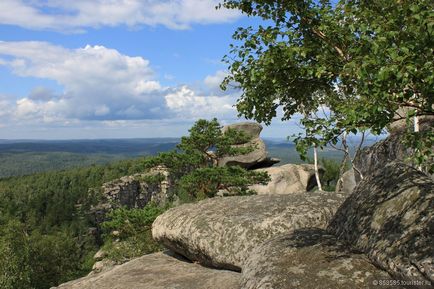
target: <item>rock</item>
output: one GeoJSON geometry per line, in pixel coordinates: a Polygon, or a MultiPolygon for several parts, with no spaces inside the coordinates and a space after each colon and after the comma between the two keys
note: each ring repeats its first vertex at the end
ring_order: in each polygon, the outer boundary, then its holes
{"type": "Polygon", "coordinates": [[[121,207],[125,207],[130,209],[135,208],[142,208],[151,201],[160,204],[165,204],[171,195],[172,195],[173,181],[167,169],[162,166],[157,166],[146,173],[131,175],[133,176],[126,176],[116,180],[102,184],[102,195],[101,200],[98,204],[91,208],[91,214],[94,218],[96,224],[99,224],[105,221],[105,216],[108,212],[121,207]]]}
{"type": "Polygon", "coordinates": [[[95,261],[99,261],[103,260],[106,256],[107,255],[105,251],[101,249],[93,256],[93,258],[95,261]]]}
{"type": "MultiPolygon", "coordinates": [[[[241,123],[237,123],[225,126],[222,128],[222,132],[225,133],[230,129],[240,131],[245,133],[249,138],[250,136],[250,141],[233,145],[234,148],[242,148],[251,147],[254,149],[250,153],[241,155],[225,156],[217,160],[216,164],[219,166],[233,166],[237,165],[247,169],[256,169],[270,167],[275,164],[280,162],[280,160],[276,158],[272,158],[268,157],[268,153],[266,150],[266,146],[263,140],[259,137],[262,130],[262,126],[258,123],[252,122],[243,122],[241,123]]],[[[213,152],[207,152],[211,154],[213,152]]]]}
{"type": "Polygon", "coordinates": [[[95,262],[92,268],[92,271],[87,275],[90,276],[99,273],[105,272],[111,270],[116,264],[117,263],[111,260],[106,259],[104,260],[103,260],[95,262]]]}
{"type": "Polygon", "coordinates": [[[315,171],[313,165],[307,164],[295,165],[294,163],[280,166],[256,170],[270,174],[271,180],[267,185],[254,185],[249,188],[255,190],[259,194],[290,194],[304,191],[308,191],[312,189],[316,186],[315,171]]]}
{"type": "Polygon", "coordinates": [[[374,174],[361,181],[339,209],[329,226],[328,230],[336,235],[338,239],[351,245],[357,250],[366,253],[372,261],[398,279],[410,279],[434,281],[434,181],[428,176],[403,163],[397,162],[392,162],[374,174]]]}
{"type": "Polygon", "coordinates": [[[321,288],[325,289],[370,288],[375,280],[391,279],[390,275],[371,264],[366,256],[349,251],[346,246],[324,230],[316,228],[298,229],[290,234],[277,237],[266,242],[256,248],[248,258],[243,268],[241,283],[241,289],[260,289],[264,288],[285,289],[321,288]]]}
{"type": "Polygon", "coordinates": [[[261,132],[263,128],[259,123],[253,122],[240,122],[242,123],[238,123],[227,125],[222,128],[222,132],[224,133],[231,129],[244,132],[246,134],[251,138],[259,138],[260,132],[261,132]]]}
{"type": "Polygon", "coordinates": [[[108,271],[102,273],[89,276],[63,284],[55,288],[68,289],[125,289],[129,288],[140,289],[208,289],[213,288],[238,289],[240,274],[235,272],[220,270],[215,270],[174,258],[163,253],[156,253],[154,254],[146,255],[115,267],[108,271]]]}
{"type": "MultiPolygon", "coordinates": [[[[407,127],[407,123],[406,116],[410,109],[414,109],[410,107],[400,107],[395,113],[394,119],[398,119],[388,125],[388,131],[392,134],[401,134],[407,127]]],[[[420,116],[419,118],[419,122],[420,130],[431,129],[434,125],[434,116],[432,115],[427,115],[425,116],[420,116]]],[[[414,118],[410,118],[410,125],[411,129],[414,125],[414,118]]],[[[432,107],[434,110],[434,103],[432,107]]]]}
{"type": "Polygon", "coordinates": [[[259,164],[259,163],[263,162],[267,160],[267,153],[266,149],[265,144],[260,138],[255,138],[244,144],[235,145],[233,146],[238,148],[243,147],[253,147],[253,151],[249,153],[240,155],[226,156],[218,159],[218,166],[232,166],[237,165],[248,169],[259,164]]]}
{"type": "MultiPolygon", "coordinates": [[[[359,170],[363,177],[366,177],[372,174],[379,168],[383,168],[387,164],[393,161],[402,161],[410,155],[409,149],[408,151],[402,142],[402,135],[398,134],[393,134],[385,139],[380,141],[369,147],[365,147],[360,150],[356,155],[354,161],[354,166],[359,170]]],[[[355,177],[356,183],[359,183],[362,178],[356,172],[355,177]]]]}
{"type": "Polygon", "coordinates": [[[272,157],[268,157],[263,161],[258,163],[250,167],[249,169],[252,170],[258,169],[271,167],[276,164],[281,162],[281,160],[277,158],[272,157]]]}
{"type": "Polygon", "coordinates": [[[356,185],[356,183],[354,171],[353,169],[350,169],[342,175],[342,183],[341,188],[336,187],[336,189],[337,191],[347,195],[351,194],[356,185]]]}
{"type": "Polygon", "coordinates": [[[193,261],[198,261],[207,266],[236,270],[240,270],[244,261],[255,247],[267,240],[277,235],[290,232],[299,228],[315,226],[322,228],[326,226],[338,207],[344,200],[345,196],[340,194],[321,192],[311,192],[286,195],[268,195],[238,196],[208,199],[194,204],[186,204],[170,209],[158,217],[154,222],[152,228],[152,234],[154,239],[173,251],[178,253],[193,261]]]}

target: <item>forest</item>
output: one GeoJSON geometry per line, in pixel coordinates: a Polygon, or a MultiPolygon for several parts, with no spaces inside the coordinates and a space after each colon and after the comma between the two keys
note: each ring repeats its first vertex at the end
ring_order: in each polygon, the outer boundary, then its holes
{"type": "MultiPolygon", "coordinates": [[[[108,164],[40,173],[24,176],[4,178],[0,180],[0,225],[2,233],[0,239],[0,256],[5,261],[0,266],[1,277],[0,282],[4,288],[46,288],[87,274],[91,269],[94,262],[93,255],[103,246],[109,258],[117,262],[123,262],[131,258],[161,249],[151,238],[150,229],[153,219],[171,205],[161,207],[150,204],[144,208],[131,210],[119,209],[110,213],[109,220],[103,224],[103,235],[93,235],[91,228],[95,226],[95,221],[89,213],[91,206],[96,204],[100,196],[98,188],[104,183],[125,176],[143,172],[156,165],[162,164],[168,167],[177,180],[175,197],[182,202],[193,202],[204,198],[213,197],[221,187],[231,188],[236,194],[252,194],[246,187],[251,184],[267,182],[266,176],[237,167],[210,167],[206,151],[214,148],[216,155],[243,153],[233,149],[230,145],[246,138],[242,133],[221,134],[221,125],[215,119],[210,121],[200,120],[190,129],[190,135],[182,138],[176,150],[162,152],[157,155],[119,161],[108,164]],[[115,248],[110,232],[118,230],[122,246],[115,248]]],[[[338,177],[339,164],[336,160],[323,158],[322,163],[327,172],[323,177],[323,181],[332,189],[338,177]]],[[[293,146],[294,158],[297,156],[293,146]]]]}
{"type": "MultiPolygon", "coordinates": [[[[309,153],[346,143],[349,137],[369,133],[380,135],[396,122],[402,122],[401,140],[410,151],[407,161],[419,170],[434,173],[434,130],[423,125],[433,117],[433,44],[434,26],[432,1],[337,1],[313,1],[223,0],[219,7],[238,10],[248,16],[261,18],[268,24],[255,27],[240,27],[232,34],[234,42],[224,60],[228,67],[228,73],[221,86],[223,90],[238,88],[242,92],[235,105],[240,115],[268,125],[283,111],[282,121],[288,121],[296,114],[301,115],[300,124],[304,131],[294,138],[295,148],[303,160],[310,162],[309,153]]],[[[249,152],[249,147],[238,151],[231,146],[247,137],[241,133],[222,134],[220,122],[215,120],[199,120],[179,142],[176,148],[157,155],[59,171],[50,171],[24,176],[7,177],[0,180],[0,288],[26,288],[43,289],[87,274],[91,269],[95,252],[103,245],[109,250],[113,259],[120,260],[159,250],[150,237],[149,228],[154,218],[173,204],[159,208],[151,204],[140,210],[116,210],[110,214],[110,219],[102,226],[106,230],[100,237],[92,234],[93,221],[88,212],[100,197],[98,188],[105,182],[124,176],[145,171],[157,165],[165,165],[176,178],[174,199],[177,203],[192,202],[215,196],[220,188],[232,190],[237,195],[254,194],[248,187],[253,184],[267,184],[270,176],[236,167],[217,167],[213,165],[216,157],[249,152]],[[115,230],[130,246],[121,251],[111,247],[112,241],[109,233],[115,230]]],[[[324,174],[325,189],[331,190],[347,164],[352,162],[347,146],[340,155],[343,159],[340,163],[315,157],[314,163],[320,162],[331,174],[324,174]]],[[[23,174],[35,172],[27,169],[23,174]]]]}

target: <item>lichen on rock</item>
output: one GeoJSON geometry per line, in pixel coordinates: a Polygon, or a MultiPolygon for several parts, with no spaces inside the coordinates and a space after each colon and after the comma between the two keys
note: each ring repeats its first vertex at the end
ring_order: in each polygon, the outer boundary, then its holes
{"type": "Polygon", "coordinates": [[[434,182],[431,177],[403,163],[397,162],[392,162],[359,183],[353,192],[339,209],[328,227],[328,231],[336,235],[338,239],[349,244],[359,251],[366,253],[371,260],[376,264],[398,278],[405,279],[428,280],[434,283],[434,182]]]}
{"type": "Polygon", "coordinates": [[[235,270],[241,270],[243,263],[253,249],[265,241],[280,234],[287,233],[299,228],[315,226],[325,228],[339,206],[345,199],[345,195],[323,192],[304,192],[296,194],[280,195],[270,195],[240,196],[210,199],[193,204],[186,204],[171,209],[158,217],[153,224],[152,232],[154,239],[170,249],[192,260],[200,262],[204,265],[235,270]]]}

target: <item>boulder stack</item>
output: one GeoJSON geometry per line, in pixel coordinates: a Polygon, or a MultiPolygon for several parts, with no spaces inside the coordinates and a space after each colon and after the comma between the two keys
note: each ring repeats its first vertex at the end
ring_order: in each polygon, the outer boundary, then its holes
{"type": "Polygon", "coordinates": [[[273,158],[269,158],[264,141],[260,137],[260,133],[263,129],[261,125],[257,123],[253,122],[243,122],[224,126],[221,131],[224,133],[230,129],[240,131],[246,134],[250,139],[250,140],[245,143],[237,144],[233,146],[238,148],[243,147],[250,147],[254,149],[250,153],[239,155],[226,156],[218,160],[218,166],[230,166],[237,165],[243,167],[247,169],[252,169],[265,167],[269,167],[276,163],[280,162],[280,160],[273,158]]]}

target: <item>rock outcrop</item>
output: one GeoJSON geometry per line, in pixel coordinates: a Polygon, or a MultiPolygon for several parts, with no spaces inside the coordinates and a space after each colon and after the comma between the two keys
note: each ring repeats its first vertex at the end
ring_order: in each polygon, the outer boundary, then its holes
{"type": "Polygon", "coordinates": [[[232,271],[217,270],[209,269],[163,253],[155,253],[138,258],[121,265],[117,266],[110,270],[99,274],[89,276],[63,284],[54,288],[65,289],[166,289],[211,289],[209,288],[239,289],[239,284],[240,274],[232,271]]]}
{"type": "Polygon", "coordinates": [[[428,176],[403,163],[392,162],[372,175],[367,177],[359,183],[353,192],[339,209],[329,226],[328,231],[336,235],[338,239],[365,253],[376,264],[387,271],[398,279],[409,279],[422,280],[434,282],[434,181],[428,176]]]}
{"type": "Polygon", "coordinates": [[[91,213],[94,217],[96,223],[99,224],[105,220],[105,216],[108,212],[121,207],[125,207],[130,209],[135,208],[142,208],[151,201],[160,204],[165,204],[172,193],[172,181],[168,170],[162,166],[158,166],[146,173],[123,177],[119,179],[103,184],[101,189],[102,193],[100,202],[91,209],[91,213]]]}
{"type": "MultiPolygon", "coordinates": [[[[360,150],[355,157],[354,162],[354,166],[359,170],[363,177],[366,177],[374,173],[378,168],[382,168],[392,161],[402,161],[407,158],[410,154],[409,150],[406,148],[402,142],[402,136],[399,134],[393,134],[369,147],[365,147],[360,150]]],[[[361,178],[359,174],[355,172],[355,177],[356,183],[360,182],[361,178]]]]}
{"type": "Polygon", "coordinates": [[[241,196],[209,199],[193,204],[186,204],[171,209],[158,217],[153,224],[152,231],[154,239],[170,249],[194,261],[198,261],[207,266],[236,270],[240,270],[242,265],[253,249],[265,241],[280,234],[287,233],[299,228],[316,226],[324,229],[339,206],[345,199],[345,195],[323,192],[305,192],[296,194],[282,195],[269,195],[241,196]]]}
{"type": "MultiPolygon", "coordinates": [[[[407,125],[407,123],[406,116],[410,109],[412,110],[415,108],[407,107],[400,107],[395,113],[394,119],[398,119],[388,125],[388,131],[392,134],[400,134],[406,129],[407,125]]],[[[419,122],[420,130],[431,129],[433,129],[432,128],[434,124],[434,116],[432,115],[427,115],[425,116],[420,116],[419,118],[419,122]]],[[[410,118],[410,124],[409,122],[410,127],[414,127],[414,118],[410,118]]],[[[434,109],[434,103],[432,108],[434,109]]]]}
{"type": "Polygon", "coordinates": [[[342,183],[340,187],[341,188],[336,187],[337,192],[340,192],[348,195],[352,193],[352,192],[356,186],[355,174],[353,169],[350,169],[343,174],[341,178],[342,179],[342,183]]]}
{"type": "MultiPolygon", "coordinates": [[[[290,234],[277,237],[266,242],[256,248],[248,258],[243,268],[242,274],[241,289],[256,289],[263,288],[284,289],[317,288],[327,289],[368,288],[377,280],[392,279],[387,273],[374,266],[365,255],[359,254],[349,251],[347,246],[340,242],[332,235],[323,230],[315,228],[298,229],[290,234]]],[[[395,288],[389,285],[388,288],[395,288]]]]}
{"type": "Polygon", "coordinates": [[[230,129],[244,132],[246,135],[253,139],[261,137],[260,136],[260,134],[263,128],[259,123],[253,122],[242,122],[238,123],[227,125],[222,128],[222,132],[225,133],[230,129]]]}
{"type": "Polygon", "coordinates": [[[249,169],[267,167],[279,162],[280,160],[273,158],[269,158],[264,141],[259,137],[262,127],[260,124],[253,122],[243,122],[224,126],[221,131],[224,133],[230,129],[240,131],[245,133],[250,139],[248,142],[234,145],[234,147],[239,148],[246,148],[251,147],[252,151],[246,154],[225,156],[219,159],[218,160],[218,166],[232,166],[237,165],[249,169]]]}
{"type": "Polygon", "coordinates": [[[256,170],[259,171],[265,171],[270,175],[271,181],[266,185],[256,185],[250,186],[250,189],[256,191],[258,195],[267,194],[288,194],[312,190],[316,185],[315,173],[314,166],[309,164],[302,164],[300,165],[290,164],[279,166],[256,170]]]}

